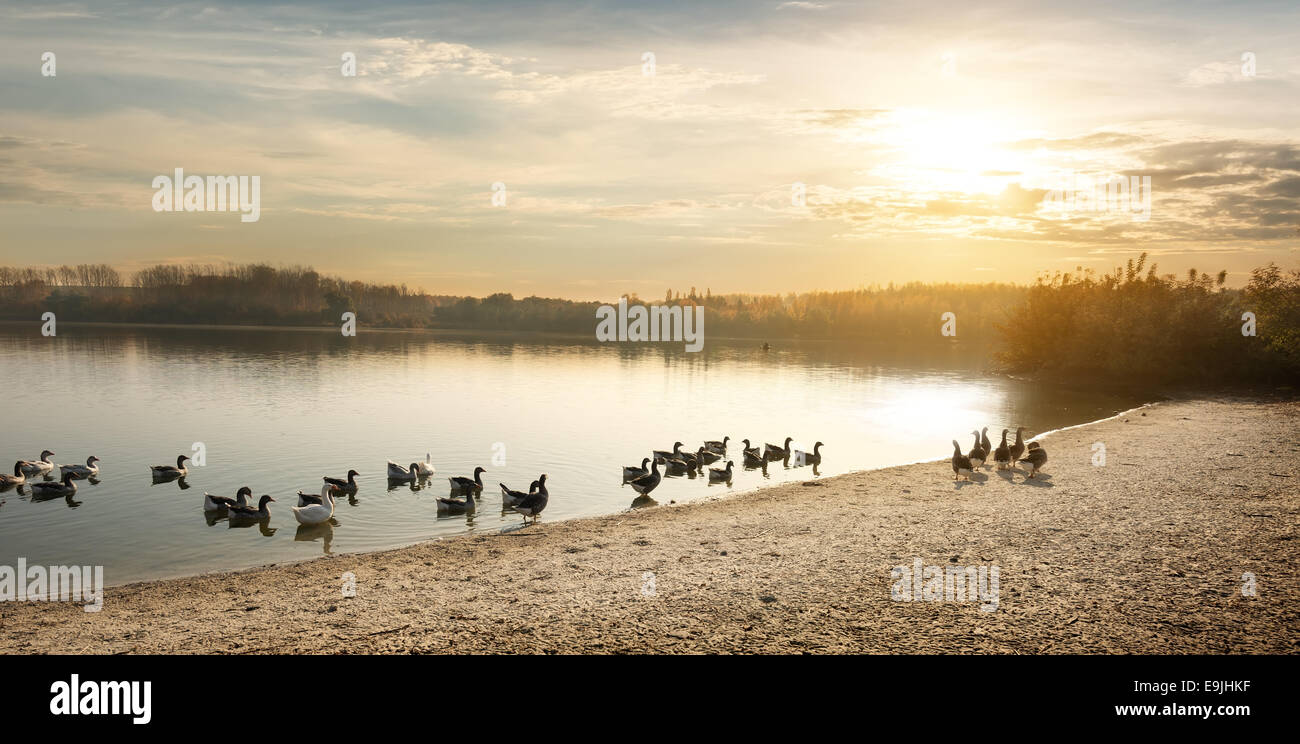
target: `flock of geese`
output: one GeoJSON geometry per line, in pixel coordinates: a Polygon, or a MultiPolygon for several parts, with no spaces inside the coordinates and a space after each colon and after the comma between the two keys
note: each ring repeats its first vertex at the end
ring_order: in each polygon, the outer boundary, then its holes
{"type": "MultiPolygon", "coordinates": [[[[693,476],[697,472],[704,474],[704,466],[721,460],[726,454],[730,437],[726,436],[723,440],[707,440],[694,452],[682,452],[683,442],[675,441],[672,450],[654,450],[651,457],[643,458],[639,466],[626,466],[622,468],[623,482],[629,485],[641,496],[647,496],[660,485],[664,474],[693,476]],[[665,473],[660,472],[659,465],[664,465],[665,473]]],[[[821,461],[820,447],[825,446],[821,441],[816,442],[812,452],[808,453],[791,448],[792,437],[787,437],[781,446],[768,443],[762,448],[751,446],[750,439],[743,439],[742,459],[745,466],[765,468],[768,462],[779,461],[787,463],[793,458],[797,466],[805,464],[818,465],[821,461]]],[[[732,482],[734,460],[728,460],[724,468],[708,468],[708,482],[732,482]]]]}
{"type": "MultiPolygon", "coordinates": [[[[52,451],[44,450],[38,460],[15,462],[12,474],[0,474],[0,491],[26,484],[35,498],[70,497],[77,492],[76,480],[95,477],[99,472],[99,457],[88,457],[85,465],[55,465],[52,451]],[[56,467],[61,477],[57,479],[33,480],[51,477],[56,467]]],[[[318,525],[329,521],[334,515],[335,494],[354,494],[358,491],[357,470],[349,470],[344,478],[324,477],[320,495],[297,492],[297,505],[290,508],[295,518],[302,525],[318,525]]],[[[269,503],[276,501],[271,495],[262,495],[254,507],[252,489],[244,485],[232,498],[204,493],[203,508],[206,513],[223,512],[232,520],[264,521],[270,517],[269,503]]],[[[476,467],[473,477],[449,477],[452,498],[439,498],[436,503],[439,514],[463,514],[476,510],[476,495],[482,495],[484,467],[476,467]]],[[[547,505],[549,496],[546,486],[547,474],[542,474],[532,483],[528,492],[515,491],[500,483],[503,499],[503,509],[509,509],[534,522],[547,505]]],[[[412,462],[408,468],[388,460],[387,473],[390,483],[422,481],[435,473],[430,453],[424,463],[412,462]]],[[[149,466],[154,483],[180,479],[188,474],[189,455],[179,455],[175,464],[149,466]]]]}
{"type": "Polygon", "coordinates": [[[982,429],[971,432],[974,436],[974,444],[969,453],[963,454],[957,440],[952,441],[954,451],[951,460],[955,480],[965,479],[970,480],[970,475],[978,468],[984,466],[991,456],[997,470],[1010,470],[1015,462],[1026,464],[1028,471],[1027,478],[1035,478],[1038,473],[1042,472],[1047,461],[1047,451],[1037,442],[1030,442],[1027,446],[1023,439],[1024,427],[1018,427],[1015,431],[1015,442],[1009,445],[1007,441],[1008,429],[1002,429],[1001,444],[994,450],[987,436],[988,426],[982,429]]]}

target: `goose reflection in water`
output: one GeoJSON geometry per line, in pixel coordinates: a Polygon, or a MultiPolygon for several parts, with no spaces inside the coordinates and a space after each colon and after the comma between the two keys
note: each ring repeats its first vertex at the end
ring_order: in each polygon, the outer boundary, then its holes
{"type": "Polygon", "coordinates": [[[159,475],[151,475],[151,486],[163,485],[175,482],[180,490],[185,490],[191,487],[187,480],[187,475],[175,475],[177,474],[159,475]]]}
{"type": "Polygon", "coordinates": [[[648,495],[640,495],[632,501],[630,508],[637,509],[658,506],[658,502],[648,495]]]}
{"type": "Polygon", "coordinates": [[[331,547],[334,535],[334,527],[339,525],[337,520],[332,517],[325,522],[313,525],[299,525],[294,536],[295,542],[314,542],[318,539],[322,541],[323,553],[327,555],[332,553],[331,547]]]}

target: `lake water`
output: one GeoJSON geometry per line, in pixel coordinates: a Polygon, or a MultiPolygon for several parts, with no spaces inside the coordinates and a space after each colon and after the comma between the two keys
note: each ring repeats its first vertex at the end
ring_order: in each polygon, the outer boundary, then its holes
{"type": "Polygon", "coordinates": [[[57,337],[45,338],[35,324],[0,324],[0,384],[7,412],[0,436],[3,467],[51,449],[58,464],[81,463],[91,454],[102,458],[99,483],[80,481],[76,496],[34,502],[26,488],[0,494],[0,564],[102,565],[109,584],[402,546],[435,537],[516,528],[522,517],[501,510],[498,480],[520,490],[545,471],[551,496],[542,522],[630,509],[637,494],[621,483],[621,467],[681,440],[692,452],[702,440],[730,436],[737,471],[730,486],[687,477],[667,479],[652,495],[659,504],[688,502],[779,483],[949,456],[954,437],[969,447],[971,428],[1027,426],[1030,435],[1111,415],[1143,401],[1109,394],[1065,390],[982,374],[984,350],[968,343],[908,351],[849,349],[834,343],[781,343],[766,353],[754,342],[709,340],[701,353],[686,353],[680,344],[598,344],[594,340],[534,335],[362,331],[353,339],[333,331],[215,328],[148,328],[60,324],[57,337]],[[339,499],[332,525],[300,528],[290,511],[297,489],[318,493],[323,475],[342,477],[350,467],[361,473],[357,495],[339,499]],[[780,444],[787,435],[809,450],[817,439],[825,443],[819,470],[770,464],[766,472],[741,470],[740,438],[780,444]],[[203,492],[232,496],[243,485],[276,498],[269,522],[243,527],[204,514],[203,492]],[[486,466],[484,501],[474,515],[438,516],[434,499],[448,495],[447,476],[471,475],[475,466],[486,466]],[[207,459],[181,482],[152,484],[148,465],[172,463],[201,441],[207,459]],[[421,461],[430,453],[437,472],[422,488],[388,484],[385,463],[421,461]]]}

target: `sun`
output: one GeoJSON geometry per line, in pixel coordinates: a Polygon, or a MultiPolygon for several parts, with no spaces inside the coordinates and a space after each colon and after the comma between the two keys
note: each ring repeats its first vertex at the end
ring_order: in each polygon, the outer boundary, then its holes
{"type": "Polygon", "coordinates": [[[1018,136],[1008,122],[993,114],[975,113],[954,114],[924,110],[898,111],[880,131],[879,142],[888,148],[883,160],[872,173],[887,178],[906,190],[926,194],[950,193],[999,193],[1027,167],[1026,156],[1006,146],[1018,136]]]}

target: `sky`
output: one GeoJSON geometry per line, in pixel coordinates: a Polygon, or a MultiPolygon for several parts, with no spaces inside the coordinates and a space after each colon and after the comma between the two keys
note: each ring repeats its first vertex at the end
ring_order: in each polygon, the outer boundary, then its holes
{"type": "Polygon", "coordinates": [[[666,288],[761,293],[855,288],[892,282],[1029,282],[1047,272],[1113,268],[1145,250],[1164,272],[1227,270],[1235,286],[1263,263],[1300,266],[1300,3],[1288,2],[683,2],[480,2],[459,3],[0,3],[0,265],[102,263],[129,272],[154,263],[269,262],[448,294],[508,293],[586,299],[663,295],[666,288]],[[237,212],[155,211],[155,177],[184,174],[259,177],[260,217],[245,223],[237,212]],[[1118,179],[1130,189],[1088,202],[1091,185],[1118,179]],[[355,76],[344,75],[343,54],[355,55],[355,76]]]}

